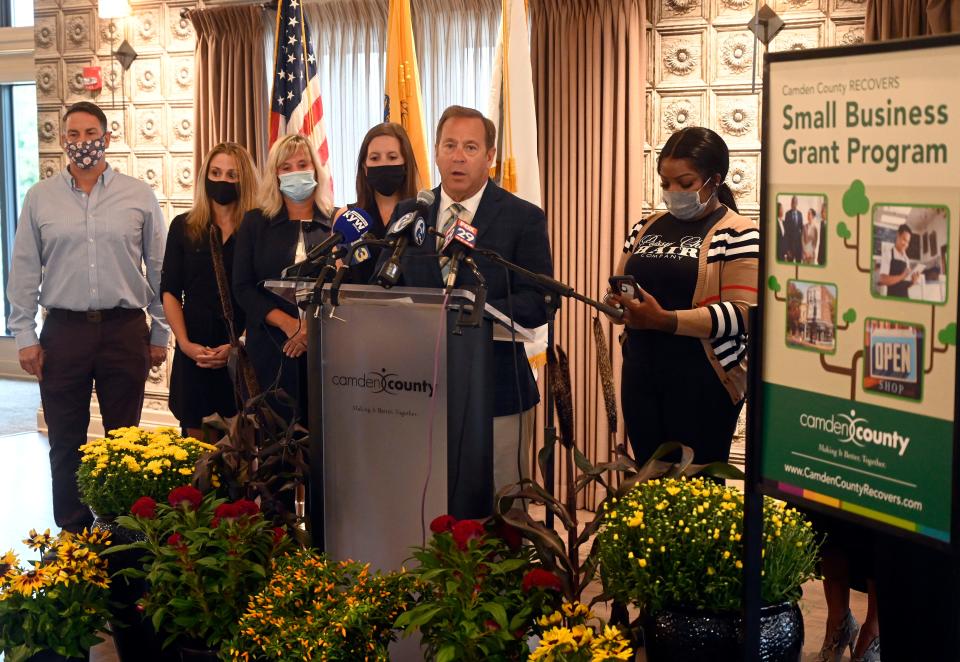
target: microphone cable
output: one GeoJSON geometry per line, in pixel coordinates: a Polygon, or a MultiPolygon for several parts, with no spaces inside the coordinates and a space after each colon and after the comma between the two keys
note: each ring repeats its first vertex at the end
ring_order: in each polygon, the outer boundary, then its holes
{"type": "Polygon", "coordinates": [[[425,546],[426,535],[425,512],[425,504],[428,487],[431,479],[432,469],[433,431],[436,411],[437,391],[440,361],[440,344],[446,328],[445,322],[450,295],[448,292],[444,297],[440,310],[439,322],[435,341],[431,397],[427,421],[427,471],[422,491],[420,504],[421,546],[425,546]]]}
{"type": "Polygon", "coordinates": [[[520,382],[520,370],[517,355],[517,349],[516,330],[513,312],[511,278],[512,274],[505,266],[501,265],[506,276],[507,290],[507,311],[510,324],[509,328],[511,335],[511,348],[514,370],[514,383],[517,399],[521,409],[518,415],[518,442],[516,454],[516,466],[518,473],[518,482],[523,481],[522,459],[523,421],[524,411],[522,407],[522,396],[520,382]]]}

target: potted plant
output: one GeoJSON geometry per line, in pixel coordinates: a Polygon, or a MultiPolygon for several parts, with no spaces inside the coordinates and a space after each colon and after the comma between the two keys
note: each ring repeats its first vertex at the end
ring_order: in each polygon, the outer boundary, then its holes
{"type": "Polygon", "coordinates": [[[221,650],[231,660],[300,660],[321,659],[329,661],[389,660],[388,649],[396,634],[393,624],[397,616],[413,604],[414,579],[408,572],[372,573],[367,565],[352,561],[333,561],[311,550],[299,550],[276,559],[269,583],[251,599],[240,620],[237,632],[221,650]]]}
{"type": "Polygon", "coordinates": [[[24,543],[40,554],[40,560],[32,561],[29,570],[21,565],[12,550],[0,558],[0,648],[7,662],[22,662],[56,655],[60,659],[86,659],[89,649],[102,640],[98,635],[107,622],[110,580],[106,561],[102,555],[110,542],[110,532],[98,531],[75,534],[65,533],[52,538],[49,529],[40,535],[33,529],[24,543]]]}
{"type": "Polygon", "coordinates": [[[548,612],[536,622],[541,633],[537,647],[532,652],[529,659],[535,662],[606,662],[616,660],[632,660],[633,651],[628,640],[619,628],[607,625],[594,615],[588,607],[578,602],[570,602],[564,601],[561,608],[548,612]]]}
{"type": "Polygon", "coordinates": [[[118,523],[142,534],[145,539],[119,548],[144,551],[142,568],[129,568],[119,571],[121,575],[146,580],[147,592],[139,602],[155,628],[166,635],[164,646],[176,642],[183,659],[215,659],[222,643],[236,635],[239,618],[251,596],[257,593],[266,582],[273,557],[287,548],[289,540],[282,529],[276,529],[262,516],[256,503],[248,500],[229,502],[210,493],[204,495],[192,486],[180,486],[170,491],[165,504],[144,496],[131,507],[132,516],[118,517],[118,523]]]}
{"type": "Polygon", "coordinates": [[[522,546],[519,532],[500,521],[457,520],[451,516],[445,515],[435,519],[430,526],[433,536],[426,546],[415,550],[414,556],[420,565],[409,572],[418,582],[419,596],[415,606],[399,616],[395,626],[405,629],[405,636],[419,630],[426,659],[444,662],[455,660],[524,659],[529,652],[527,638],[532,634],[535,619],[560,591],[560,581],[554,574],[533,565],[531,548],[522,546]]]}
{"type": "Polygon", "coordinates": [[[81,499],[99,519],[108,521],[119,515],[128,513],[134,502],[143,495],[159,500],[163,498],[174,488],[190,481],[194,473],[194,466],[203,454],[215,450],[214,446],[183,436],[174,428],[160,428],[151,432],[133,426],[111,430],[106,437],[89,442],[80,447],[82,455],[77,477],[81,499]]]}
{"type": "MultiPolygon", "coordinates": [[[[605,504],[602,527],[598,535],[600,573],[606,595],[636,605],[645,621],[649,659],[670,661],[732,659],[742,658],[742,631],[740,619],[743,572],[742,551],[743,493],[704,478],[655,479],[639,485],[620,499],[605,504]]],[[[811,525],[800,513],[769,497],[764,502],[763,569],[762,595],[765,606],[762,622],[763,660],[799,660],[803,639],[802,618],[796,604],[804,582],[815,577],[818,543],[811,525]]]]}
{"type": "MultiPolygon", "coordinates": [[[[96,517],[92,528],[110,530],[115,544],[126,544],[138,540],[136,533],[119,525],[116,516],[127,513],[138,498],[145,496],[158,500],[165,498],[172,488],[191,480],[196,462],[215,447],[189,437],[184,437],[174,428],[160,428],[151,432],[135,426],[110,430],[106,437],[81,445],[81,462],[78,472],[78,484],[82,501],[89,506],[96,517]]],[[[118,655],[123,662],[155,662],[163,659],[158,638],[151,625],[143,621],[142,615],[136,608],[136,603],[145,591],[144,582],[121,579],[111,585],[112,616],[110,624],[118,655]]],[[[113,553],[110,559],[113,571],[129,567],[141,567],[141,552],[133,549],[120,553],[113,553]]]]}

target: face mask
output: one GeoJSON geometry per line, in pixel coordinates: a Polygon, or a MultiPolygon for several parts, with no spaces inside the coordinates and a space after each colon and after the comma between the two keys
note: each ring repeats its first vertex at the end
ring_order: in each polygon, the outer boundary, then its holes
{"type": "Polygon", "coordinates": [[[105,142],[104,135],[93,140],[73,142],[66,142],[65,146],[68,157],[75,166],[80,169],[88,169],[96,166],[103,158],[105,150],[105,142]]]}
{"type": "Polygon", "coordinates": [[[694,220],[699,218],[703,213],[712,199],[717,194],[716,188],[706,202],[700,202],[699,195],[700,190],[710,182],[705,182],[703,186],[696,191],[663,191],[663,200],[669,212],[678,219],[683,220],[694,220]]]}
{"type": "Polygon", "coordinates": [[[205,181],[205,189],[207,197],[221,205],[228,205],[236,201],[239,196],[239,183],[219,180],[212,180],[208,178],[205,181]]]}
{"type": "Polygon", "coordinates": [[[390,196],[397,192],[404,183],[406,178],[406,165],[387,165],[385,166],[367,166],[366,173],[366,179],[369,185],[376,191],[382,195],[386,196],[390,196]]]}
{"type": "Polygon", "coordinates": [[[317,185],[313,171],[296,171],[279,175],[280,184],[279,187],[282,194],[297,202],[302,202],[308,199],[313,193],[317,185]]]}

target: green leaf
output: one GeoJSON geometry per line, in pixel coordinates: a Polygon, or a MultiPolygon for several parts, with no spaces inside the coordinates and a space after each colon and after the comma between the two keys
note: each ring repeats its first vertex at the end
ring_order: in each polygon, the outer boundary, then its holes
{"type": "Polygon", "coordinates": [[[855,308],[849,308],[844,313],[842,317],[843,321],[849,325],[854,323],[857,318],[857,314],[855,308]]]}
{"type": "Polygon", "coordinates": [[[508,617],[505,609],[501,604],[494,602],[488,602],[483,605],[483,609],[492,615],[494,619],[501,628],[506,629],[508,626],[508,617]]]}
{"type": "Polygon", "coordinates": [[[436,658],[436,662],[451,662],[456,660],[456,648],[453,644],[449,644],[442,647],[438,652],[436,658]]]}
{"type": "Polygon", "coordinates": [[[836,234],[842,239],[847,240],[851,238],[852,234],[850,230],[845,222],[839,222],[836,227],[836,234]]]}
{"type": "Polygon", "coordinates": [[[767,284],[768,288],[772,291],[776,293],[780,292],[781,286],[778,280],[775,276],[771,275],[768,279],[767,284]]]}
{"type": "Polygon", "coordinates": [[[956,345],[957,335],[957,327],[956,323],[950,323],[938,332],[938,338],[941,343],[945,345],[956,345]]]}
{"type": "Polygon", "coordinates": [[[842,201],[842,207],[846,215],[850,217],[855,217],[862,214],[866,214],[869,209],[870,202],[865,193],[865,187],[862,181],[857,179],[852,181],[847,191],[843,194],[842,201]]]}
{"type": "Polygon", "coordinates": [[[153,625],[154,630],[158,632],[162,632],[162,625],[164,618],[166,614],[166,608],[162,607],[158,607],[154,612],[151,617],[151,621],[153,625]]]}
{"type": "Polygon", "coordinates": [[[703,466],[697,473],[719,478],[741,480],[745,480],[745,474],[737,467],[731,464],[723,462],[714,462],[703,466]]]}

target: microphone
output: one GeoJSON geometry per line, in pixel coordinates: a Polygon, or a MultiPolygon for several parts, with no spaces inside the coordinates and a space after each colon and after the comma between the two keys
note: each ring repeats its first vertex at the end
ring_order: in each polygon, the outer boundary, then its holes
{"type": "Polygon", "coordinates": [[[445,256],[449,256],[449,270],[445,285],[445,290],[448,294],[453,288],[456,280],[460,263],[468,252],[475,248],[477,232],[475,227],[459,218],[448,228],[444,238],[444,243],[441,253],[445,256]]]}
{"type": "Polygon", "coordinates": [[[303,260],[287,267],[280,274],[284,278],[298,275],[303,268],[316,264],[319,259],[323,257],[336,246],[350,245],[359,240],[369,230],[371,218],[363,209],[349,209],[337,218],[332,228],[331,235],[315,246],[308,252],[303,260]]]}
{"type": "Polygon", "coordinates": [[[386,235],[387,239],[393,239],[394,250],[391,256],[383,265],[377,275],[376,283],[387,289],[398,283],[400,275],[400,260],[410,240],[418,247],[422,245],[426,236],[426,223],[425,219],[435,199],[434,193],[429,190],[423,190],[418,193],[416,206],[415,210],[400,217],[387,231],[386,235]]]}

